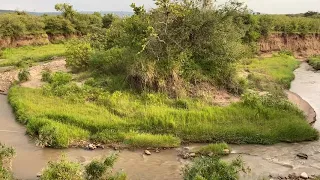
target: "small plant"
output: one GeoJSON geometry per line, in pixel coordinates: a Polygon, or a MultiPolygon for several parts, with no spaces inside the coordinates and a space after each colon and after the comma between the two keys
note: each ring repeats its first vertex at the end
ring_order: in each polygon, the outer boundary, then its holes
{"type": "Polygon", "coordinates": [[[126,179],[126,175],[123,173],[119,173],[113,176],[111,170],[114,164],[118,157],[117,155],[112,155],[112,156],[105,158],[103,161],[99,160],[94,160],[89,164],[85,167],[86,177],[87,180],[103,180],[107,179],[118,180],[124,180],[126,179]]]}
{"type": "Polygon", "coordinates": [[[8,148],[3,145],[0,142],[0,179],[3,180],[11,180],[13,179],[12,174],[10,171],[10,162],[13,157],[15,154],[15,152],[13,148],[8,148]]]}
{"type": "Polygon", "coordinates": [[[48,166],[44,171],[41,177],[41,180],[81,180],[83,179],[81,166],[79,164],[67,161],[65,157],[62,157],[61,160],[59,160],[55,162],[49,162],[48,166]]]}
{"type": "Polygon", "coordinates": [[[26,69],[24,69],[20,71],[18,75],[18,78],[20,82],[25,82],[29,80],[30,78],[30,72],[26,69]]]}
{"type": "Polygon", "coordinates": [[[199,158],[195,160],[192,164],[187,166],[184,170],[184,180],[237,180],[238,178],[238,174],[240,171],[247,172],[247,170],[244,166],[244,162],[239,158],[235,160],[234,160],[229,164],[223,161],[216,157],[206,157],[204,158],[199,158]]]}
{"type": "Polygon", "coordinates": [[[44,69],[42,72],[42,79],[40,79],[44,82],[46,82],[51,83],[52,79],[52,77],[51,70],[49,69],[44,69]]]}

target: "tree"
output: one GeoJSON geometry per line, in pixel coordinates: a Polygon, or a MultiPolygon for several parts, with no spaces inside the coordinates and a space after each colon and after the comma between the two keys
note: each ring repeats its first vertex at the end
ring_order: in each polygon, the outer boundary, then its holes
{"type": "Polygon", "coordinates": [[[74,17],[76,13],[76,11],[74,10],[72,5],[65,3],[61,4],[56,4],[55,7],[56,11],[58,11],[62,12],[63,17],[67,19],[72,20],[74,17]]]}

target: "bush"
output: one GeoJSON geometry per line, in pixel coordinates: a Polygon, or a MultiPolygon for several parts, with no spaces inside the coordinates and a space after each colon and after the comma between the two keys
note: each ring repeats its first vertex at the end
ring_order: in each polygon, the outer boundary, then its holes
{"type": "Polygon", "coordinates": [[[67,67],[71,68],[72,70],[77,72],[79,71],[83,71],[88,69],[89,61],[92,49],[91,48],[90,44],[84,40],[73,40],[69,42],[67,46],[66,54],[67,60],[66,58],[67,67]]]}
{"type": "Polygon", "coordinates": [[[225,143],[221,143],[217,144],[210,144],[200,148],[197,152],[198,154],[207,156],[209,155],[216,156],[220,156],[227,155],[230,154],[225,152],[225,150],[229,150],[229,152],[231,151],[231,150],[227,144],[225,143]]]}
{"type": "Polygon", "coordinates": [[[49,162],[48,166],[45,169],[41,177],[41,180],[82,180],[83,178],[83,173],[80,165],[79,164],[67,161],[65,157],[62,157],[62,159],[55,162],[49,162]]]}
{"type": "Polygon", "coordinates": [[[51,78],[51,83],[49,84],[51,84],[55,87],[65,85],[69,83],[69,81],[70,83],[72,79],[72,75],[68,73],[61,72],[57,72],[53,74],[51,78]]]}
{"type": "Polygon", "coordinates": [[[18,78],[20,82],[25,82],[29,80],[30,78],[30,72],[26,69],[24,69],[20,71],[18,75],[18,78]]]}
{"type": "Polygon", "coordinates": [[[11,167],[10,168],[11,163],[11,160],[15,154],[15,152],[13,148],[10,148],[6,147],[0,143],[0,179],[3,180],[13,180],[13,177],[11,171],[10,173],[11,167]]]}
{"type": "Polygon", "coordinates": [[[123,173],[119,173],[115,175],[112,174],[111,170],[114,164],[117,159],[117,155],[113,155],[111,156],[106,158],[102,161],[96,160],[94,160],[89,164],[85,167],[86,173],[86,179],[89,180],[107,180],[105,179],[112,180],[124,180],[126,179],[126,175],[123,173]]]}
{"type": "Polygon", "coordinates": [[[219,158],[215,157],[208,157],[204,158],[199,158],[195,160],[192,164],[193,165],[188,165],[184,170],[183,174],[184,176],[184,180],[238,180],[238,175],[239,171],[243,170],[244,172],[244,165],[243,161],[239,158],[235,160],[234,160],[229,164],[222,161],[219,158]]]}
{"type": "Polygon", "coordinates": [[[308,60],[308,63],[316,70],[320,70],[320,57],[316,56],[311,58],[308,60]]]}
{"type": "Polygon", "coordinates": [[[42,79],[40,79],[44,82],[46,82],[51,83],[52,81],[52,77],[51,70],[50,69],[46,69],[44,70],[43,70],[41,74],[42,74],[42,79]]]}

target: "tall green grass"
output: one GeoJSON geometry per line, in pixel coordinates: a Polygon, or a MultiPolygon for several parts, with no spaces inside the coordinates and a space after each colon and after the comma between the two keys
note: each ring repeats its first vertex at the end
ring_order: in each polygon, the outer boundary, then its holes
{"type": "Polygon", "coordinates": [[[65,97],[63,98],[44,94],[43,90],[18,87],[13,87],[9,94],[9,100],[16,113],[18,121],[27,124],[28,132],[36,137],[43,137],[48,146],[57,147],[67,147],[79,139],[87,140],[91,137],[95,141],[112,143],[113,142],[126,142],[130,145],[138,147],[176,147],[180,141],[187,142],[215,142],[271,144],[281,142],[297,142],[309,140],[314,140],[318,138],[318,132],[306,122],[302,112],[288,102],[271,97],[261,98],[255,95],[250,94],[243,97],[243,101],[226,107],[213,106],[186,100],[189,104],[188,109],[184,109],[173,105],[175,100],[167,100],[161,96],[154,94],[149,95],[150,99],[146,99],[134,94],[116,92],[102,98],[104,106],[93,102],[76,102],[65,97]],[[133,131],[138,134],[132,136],[127,136],[133,131]],[[164,101],[157,101],[157,97],[164,101]]]}
{"type": "Polygon", "coordinates": [[[65,52],[65,45],[63,44],[47,44],[49,45],[37,46],[27,46],[16,48],[8,48],[2,51],[0,59],[0,67],[7,66],[20,66],[23,64],[29,64],[35,62],[39,62],[43,61],[50,60],[50,58],[57,56],[57,57],[64,56],[65,52]]]}
{"type": "Polygon", "coordinates": [[[320,56],[314,56],[316,57],[309,58],[308,63],[316,70],[320,70],[320,56]]]}
{"type": "Polygon", "coordinates": [[[279,93],[283,92],[283,89],[290,89],[291,81],[295,79],[293,71],[299,66],[299,63],[294,57],[286,55],[279,55],[275,54],[272,58],[260,59],[256,59],[244,60],[241,65],[237,66],[240,71],[245,71],[248,75],[249,84],[249,88],[261,91],[268,91],[272,93],[279,93]]]}

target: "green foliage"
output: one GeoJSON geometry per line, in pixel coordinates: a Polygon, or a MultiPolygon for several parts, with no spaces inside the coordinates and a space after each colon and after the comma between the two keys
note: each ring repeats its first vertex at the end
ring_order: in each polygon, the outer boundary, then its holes
{"type": "Polygon", "coordinates": [[[55,162],[49,162],[48,166],[47,167],[44,171],[41,177],[41,180],[81,180],[83,179],[82,174],[82,170],[80,165],[79,164],[67,161],[65,157],[62,158],[62,159],[55,162]]]}
{"type": "Polygon", "coordinates": [[[169,148],[176,147],[180,146],[180,139],[172,136],[173,135],[159,135],[145,134],[129,133],[126,138],[125,143],[133,147],[141,148],[152,147],[156,148],[161,147],[169,148]]]}
{"type": "Polygon", "coordinates": [[[1,58],[5,60],[0,61],[0,66],[18,66],[22,64],[27,64],[35,62],[40,62],[49,60],[53,57],[59,57],[64,56],[65,52],[65,45],[63,44],[47,44],[49,45],[37,46],[27,46],[16,48],[8,48],[4,50],[1,58]]]}
{"type": "Polygon", "coordinates": [[[43,16],[43,19],[45,24],[45,28],[44,28],[47,34],[52,35],[63,35],[74,34],[76,31],[74,25],[70,22],[71,21],[60,16],[43,16]]]}
{"type": "Polygon", "coordinates": [[[91,50],[91,45],[83,40],[73,40],[69,42],[67,46],[66,54],[67,60],[66,58],[67,66],[67,67],[71,68],[74,71],[80,71],[87,70],[89,62],[90,55],[92,50],[91,50]]]}
{"type": "Polygon", "coordinates": [[[18,74],[18,78],[20,82],[25,82],[29,80],[30,78],[30,73],[28,69],[22,69],[18,74]]]}
{"type": "Polygon", "coordinates": [[[126,179],[126,175],[123,173],[119,173],[115,175],[112,175],[111,169],[116,161],[118,156],[116,155],[112,155],[112,156],[105,158],[103,161],[99,160],[94,160],[89,164],[85,167],[86,171],[86,179],[89,180],[124,180],[126,179]]]}
{"type": "Polygon", "coordinates": [[[110,14],[105,14],[102,19],[103,27],[104,28],[110,28],[111,25],[114,21],[116,17],[114,16],[116,15],[110,14]]]}
{"type": "Polygon", "coordinates": [[[209,155],[218,156],[229,155],[227,154],[226,154],[225,150],[227,150],[231,151],[231,150],[227,144],[225,143],[218,143],[216,144],[210,144],[200,148],[197,152],[199,154],[207,156],[209,155]]]}
{"type": "Polygon", "coordinates": [[[267,91],[274,94],[283,94],[283,89],[290,89],[291,82],[294,78],[294,74],[293,71],[298,67],[299,63],[294,57],[286,55],[291,53],[283,51],[280,55],[275,55],[271,58],[266,58],[262,60],[256,59],[245,60],[244,62],[237,67],[240,73],[248,74],[248,85],[250,89],[262,91],[267,91]]]}
{"type": "Polygon", "coordinates": [[[309,58],[308,63],[316,70],[320,70],[320,57],[316,56],[315,56],[311,58],[309,58]]]}
{"type": "Polygon", "coordinates": [[[244,169],[244,165],[243,161],[239,158],[235,160],[234,160],[229,164],[219,159],[219,158],[214,157],[212,158],[199,158],[194,161],[192,165],[188,165],[184,170],[184,180],[236,180],[239,178],[238,175],[239,171],[243,171],[244,169]]]}
{"type": "MultiPolygon", "coordinates": [[[[39,90],[17,87],[11,88],[9,95],[10,102],[17,116],[17,120],[27,125],[28,132],[35,137],[52,142],[52,147],[65,147],[79,140],[86,140],[90,138],[97,142],[109,143],[124,142],[137,147],[175,147],[179,145],[179,139],[184,142],[206,142],[247,143],[270,144],[281,142],[297,142],[318,139],[319,133],[308,124],[302,112],[288,102],[280,98],[271,96],[262,97],[251,95],[244,96],[243,101],[226,107],[217,107],[193,100],[184,100],[188,105],[188,109],[176,107],[177,100],[153,94],[143,96],[130,93],[120,92],[109,93],[86,87],[74,89],[74,88],[61,89],[58,94],[60,97],[46,95],[39,90]]],[[[57,87],[71,87],[67,84],[57,87]]]]}
{"type": "Polygon", "coordinates": [[[13,148],[9,148],[0,143],[0,179],[5,180],[13,180],[13,177],[11,172],[10,171],[11,167],[10,166],[11,159],[14,157],[15,153],[14,149],[13,148]]]}
{"type": "Polygon", "coordinates": [[[42,78],[40,79],[44,82],[48,82],[48,83],[52,82],[52,77],[51,70],[49,69],[45,69],[41,72],[42,78]]]}
{"type": "Polygon", "coordinates": [[[33,35],[40,34],[44,33],[44,27],[45,25],[40,17],[26,14],[10,13],[6,13],[8,14],[0,14],[0,38],[9,37],[17,37],[23,35],[29,35],[29,34],[33,35]]]}

